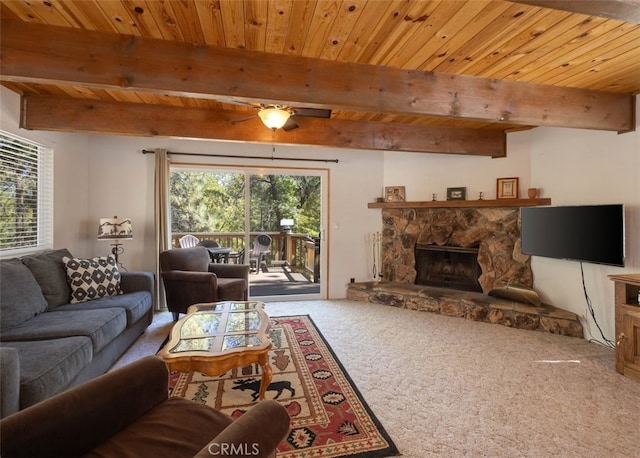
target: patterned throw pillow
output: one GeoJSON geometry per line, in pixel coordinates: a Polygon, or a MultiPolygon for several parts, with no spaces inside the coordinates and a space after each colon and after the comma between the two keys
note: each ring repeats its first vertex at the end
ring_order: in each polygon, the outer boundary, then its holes
{"type": "Polygon", "coordinates": [[[78,303],[114,295],[123,294],[120,285],[121,275],[113,256],[88,259],[72,258],[64,257],[63,262],[65,266],[69,283],[72,291],[70,303],[78,303]]]}

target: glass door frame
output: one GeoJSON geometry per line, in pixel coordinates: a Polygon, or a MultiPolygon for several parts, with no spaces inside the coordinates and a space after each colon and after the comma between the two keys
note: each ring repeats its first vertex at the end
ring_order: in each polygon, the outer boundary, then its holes
{"type": "Polygon", "coordinates": [[[178,162],[170,164],[172,169],[200,170],[224,173],[243,173],[245,178],[245,198],[244,247],[247,254],[251,246],[250,213],[250,175],[276,175],[319,176],[321,181],[320,198],[321,203],[319,236],[320,240],[320,272],[319,293],[313,294],[298,294],[263,296],[254,296],[265,301],[284,301],[324,299],[328,298],[328,281],[329,207],[329,194],[330,172],[329,168],[316,168],[281,166],[258,166],[254,165],[220,164],[178,162]]]}
{"type": "MultiPolygon", "coordinates": [[[[320,226],[319,230],[320,246],[320,272],[319,293],[292,295],[254,296],[264,301],[284,301],[305,300],[326,299],[328,288],[328,230],[329,224],[328,220],[329,184],[329,168],[301,168],[282,166],[238,166],[245,174],[245,196],[245,246],[246,250],[250,249],[251,238],[250,233],[250,197],[251,190],[249,184],[251,175],[276,175],[319,176],[321,181],[320,198],[320,226]]],[[[218,170],[231,171],[237,169],[233,167],[215,166],[218,170]]]]}

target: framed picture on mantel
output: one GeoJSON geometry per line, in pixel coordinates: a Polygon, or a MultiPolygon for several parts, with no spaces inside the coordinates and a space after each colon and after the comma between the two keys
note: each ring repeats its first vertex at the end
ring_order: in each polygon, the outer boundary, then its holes
{"type": "Polygon", "coordinates": [[[497,199],[517,199],[519,193],[518,189],[519,183],[519,178],[515,177],[510,178],[497,178],[497,199]]]}
{"type": "Polygon", "coordinates": [[[405,186],[390,186],[385,188],[385,202],[404,202],[406,199],[405,186]]]}
{"type": "Polygon", "coordinates": [[[447,199],[448,201],[455,200],[466,200],[466,187],[454,187],[452,188],[447,188],[447,199]]]}

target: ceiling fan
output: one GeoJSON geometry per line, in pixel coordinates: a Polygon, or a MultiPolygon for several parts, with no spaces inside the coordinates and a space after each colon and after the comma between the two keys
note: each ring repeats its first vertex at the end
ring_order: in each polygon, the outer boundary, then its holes
{"type": "Polygon", "coordinates": [[[300,126],[294,120],[295,116],[306,117],[312,117],[328,119],[331,115],[332,110],[328,109],[304,108],[291,107],[284,105],[267,105],[261,104],[258,106],[247,104],[258,111],[257,113],[247,117],[231,120],[231,123],[234,124],[248,120],[258,116],[265,126],[273,130],[281,128],[286,131],[290,131],[300,126]]]}

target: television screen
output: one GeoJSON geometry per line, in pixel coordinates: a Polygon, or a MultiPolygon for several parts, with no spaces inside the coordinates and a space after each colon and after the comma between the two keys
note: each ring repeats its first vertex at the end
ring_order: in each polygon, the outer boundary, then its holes
{"type": "Polygon", "coordinates": [[[531,255],[619,266],[624,266],[624,207],[621,203],[610,205],[563,206],[551,207],[525,207],[521,209],[521,230],[522,252],[531,255]]]}

